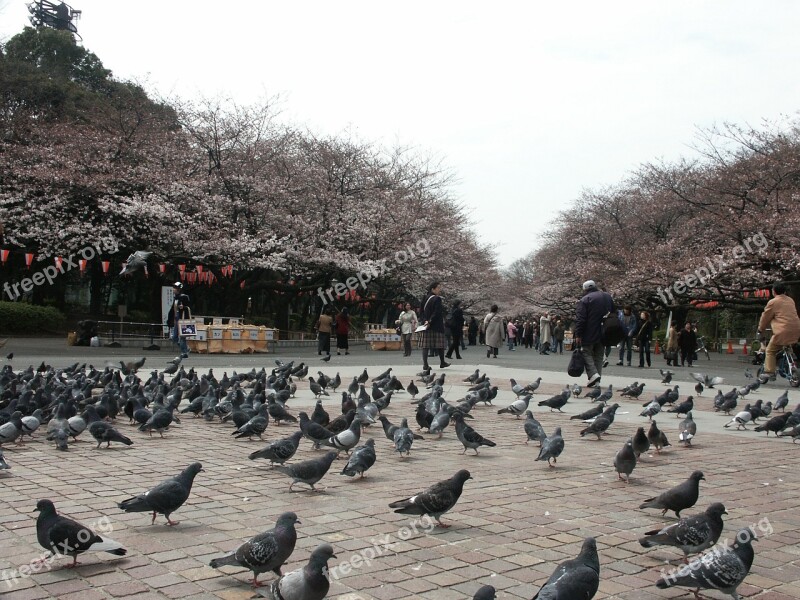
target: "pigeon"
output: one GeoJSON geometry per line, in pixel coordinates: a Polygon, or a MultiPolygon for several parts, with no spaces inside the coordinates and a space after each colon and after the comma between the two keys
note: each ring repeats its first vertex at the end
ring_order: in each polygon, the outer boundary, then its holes
{"type": "Polygon", "coordinates": [[[686,400],[677,406],[666,411],[667,413],[676,413],[676,418],[680,418],[681,414],[686,414],[690,412],[694,409],[693,396],[688,396],[686,400]]]}
{"type": "Polygon", "coordinates": [[[573,396],[573,397],[578,398],[584,389],[578,384],[574,384],[571,391],[573,396]]]}
{"type": "Polygon", "coordinates": [[[168,526],[179,525],[179,522],[170,520],[170,515],[182,506],[188,499],[196,475],[203,470],[201,463],[197,462],[190,465],[178,475],[159,484],[143,494],[120,502],[117,507],[126,512],[152,512],[151,525],[154,524],[157,514],[162,514],[166,517],[168,526]]]}
{"type": "Polygon", "coordinates": [[[800,425],[795,425],[792,429],[788,429],[777,434],[779,438],[780,437],[793,437],[792,442],[796,443],[799,438],[800,440],[800,425]]]}
{"type": "Polygon", "coordinates": [[[618,477],[621,481],[623,473],[625,474],[625,484],[629,483],[629,478],[637,463],[637,459],[632,444],[632,440],[629,439],[618,452],[615,457],[614,462],[615,469],[618,474],[618,477]]]}
{"type": "Polygon", "coordinates": [[[608,387],[597,396],[592,399],[592,402],[598,402],[605,403],[613,397],[613,385],[610,384],[608,387]]]}
{"type": "Polygon", "coordinates": [[[313,377],[309,377],[308,379],[311,391],[317,399],[318,398],[323,395],[328,396],[330,395],[327,392],[320,384],[315,381],[313,377]]]}
{"type": "Polygon", "coordinates": [[[636,432],[631,439],[633,450],[637,458],[648,451],[650,447],[650,442],[648,439],[643,427],[638,427],[636,432]]]}
{"type": "Polygon", "coordinates": [[[327,595],[330,585],[328,577],[328,561],[332,558],[337,558],[330,544],[322,544],[313,551],[306,566],[301,569],[290,572],[273,582],[265,596],[271,600],[323,600],[327,595]]]}
{"type": "Polygon", "coordinates": [[[0,470],[7,470],[11,468],[5,460],[3,454],[2,449],[0,449],[0,470]]]}
{"type": "Polygon", "coordinates": [[[740,597],[736,590],[749,573],[754,557],[754,553],[751,543],[757,539],[753,530],[748,528],[739,531],[736,536],[736,544],[718,553],[714,552],[704,555],[693,560],[686,569],[682,569],[676,574],[666,575],[657,581],[656,588],[663,589],[676,586],[695,588],[695,597],[699,597],[699,589],[715,589],[727,594],[738,600],[740,597]]]}
{"type": "Polygon", "coordinates": [[[515,379],[511,378],[510,380],[512,392],[518,397],[526,393],[525,388],[517,383],[515,379]]]}
{"type": "Polygon", "coordinates": [[[783,392],[776,400],[772,409],[777,410],[784,411],[788,404],[788,390],[783,392]]]}
{"type": "Polygon", "coordinates": [[[56,510],[52,501],[48,499],[42,499],[37,502],[36,509],[39,513],[36,525],[38,541],[42,547],[51,552],[55,556],[73,556],[73,563],[67,568],[73,568],[80,564],[77,560],[78,555],[87,552],[107,552],[117,556],[124,556],[128,552],[121,544],[109,538],[101,537],[88,528],[75,521],[57,514],[56,510]]]}
{"type": "Polygon", "coordinates": [[[415,384],[413,379],[408,385],[405,390],[411,395],[412,400],[415,399],[416,395],[419,394],[419,390],[417,386],[415,384]]]}
{"type": "Polygon", "coordinates": [[[791,416],[791,413],[784,413],[772,417],[766,422],[756,427],[754,431],[759,432],[765,431],[767,436],[768,436],[770,432],[774,432],[777,436],[786,426],[788,421],[791,416]]]}
{"type": "Polygon", "coordinates": [[[538,461],[543,460],[547,460],[549,467],[555,467],[555,464],[550,463],[552,458],[553,463],[557,463],[557,459],[564,450],[564,440],[563,440],[561,428],[557,427],[552,436],[546,437],[541,444],[540,452],[538,456],[535,460],[538,461]]]}
{"type": "Polygon", "coordinates": [[[701,395],[704,390],[704,387],[702,383],[699,382],[695,384],[695,390],[699,397],[701,395]]]}
{"type": "Polygon", "coordinates": [[[574,559],[567,560],[559,565],[547,581],[533,598],[533,600],[589,600],[595,596],[599,586],[599,577],[600,565],[595,538],[589,537],[584,540],[579,556],[574,559]]]}
{"type": "Polygon", "coordinates": [[[562,413],[561,408],[566,404],[571,393],[567,390],[566,392],[563,392],[548,399],[539,402],[537,406],[545,406],[549,407],[551,412],[555,409],[562,413]]]}
{"type": "Polygon", "coordinates": [[[362,374],[358,376],[357,380],[359,384],[363,384],[367,382],[369,380],[369,376],[366,368],[365,368],[362,373],[362,374]]]}
{"type": "Polygon", "coordinates": [[[674,511],[677,517],[680,518],[680,512],[695,505],[699,497],[699,482],[706,479],[702,471],[694,471],[687,480],[676,486],[662,493],[656,497],[645,500],[639,507],[641,509],[649,508],[662,509],[662,516],[666,515],[667,511],[674,511]]]}
{"type": "Polygon", "coordinates": [[[107,448],[110,447],[111,442],[118,442],[127,446],[134,445],[131,440],[117,431],[112,425],[104,421],[99,420],[96,412],[92,413],[94,409],[90,405],[84,413],[83,417],[89,422],[89,432],[98,443],[96,448],[99,448],[103,442],[107,443],[107,448]],[[98,420],[92,420],[93,418],[98,420]],[[89,410],[91,407],[92,411],[89,410]]]}
{"type": "Polygon", "coordinates": [[[376,455],[374,447],[375,446],[374,439],[370,438],[365,443],[365,444],[354,449],[346,465],[340,474],[352,477],[358,474],[363,478],[365,473],[376,461],[376,455]]]}
{"type": "Polygon", "coordinates": [[[420,438],[421,440],[421,436],[415,435],[408,427],[408,422],[406,418],[403,418],[401,422],[401,426],[396,428],[393,433],[392,438],[396,450],[402,458],[404,452],[408,457],[410,454],[410,450],[415,439],[420,438]]]}
{"type": "Polygon", "coordinates": [[[471,427],[465,423],[463,414],[457,411],[452,415],[455,422],[455,428],[457,437],[464,447],[463,455],[469,447],[474,450],[477,456],[479,446],[495,447],[496,443],[483,437],[471,427]]]}
{"type": "Polygon", "coordinates": [[[127,276],[132,274],[139,270],[144,270],[145,276],[149,276],[147,268],[147,260],[152,254],[152,252],[146,251],[136,251],[131,254],[123,264],[122,270],[120,271],[119,275],[127,276]]]}
{"type": "Polygon", "coordinates": [[[597,417],[603,412],[604,408],[603,404],[595,404],[592,408],[577,415],[570,416],[570,420],[580,420],[587,421],[593,419],[597,417]]]}
{"type": "Polygon", "coordinates": [[[310,417],[312,421],[324,427],[326,427],[330,422],[330,416],[324,408],[321,400],[317,400],[315,407],[310,417]]]}
{"type": "Polygon", "coordinates": [[[451,416],[447,409],[447,406],[443,404],[437,414],[433,418],[428,431],[430,433],[439,433],[438,439],[441,439],[443,431],[446,428],[450,421],[451,416]]]}
{"type": "Polygon", "coordinates": [[[257,415],[252,418],[238,429],[230,434],[235,435],[237,439],[247,437],[250,441],[254,435],[263,440],[262,436],[268,425],[269,420],[268,409],[268,405],[262,404],[257,415]]]}
{"type": "MultiPolygon", "coordinates": [[[[314,444],[314,448],[318,449],[322,443],[336,435],[333,431],[315,422],[309,418],[307,413],[302,411],[298,414],[300,431],[303,436],[314,444]]],[[[349,423],[342,429],[344,430],[351,425],[349,423]]]]}
{"type": "Polygon", "coordinates": [[[663,384],[667,384],[671,383],[674,374],[672,371],[668,370],[659,369],[660,372],[663,378],[662,377],[661,383],[663,384]]]}
{"type": "Polygon", "coordinates": [[[359,443],[362,429],[362,424],[360,419],[356,416],[353,420],[348,429],[329,438],[328,440],[322,441],[322,444],[335,448],[339,451],[343,450],[349,455],[351,449],[355,447],[359,443]]]}
{"type": "Polygon", "coordinates": [[[658,401],[654,400],[654,401],[648,404],[644,411],[640,412],[640,416],[645,416],[652,420],[652,417],[659,413],[661,410],[661,405],[658,401]]]}
{"type": "Polygon", "coordinates": [[[531,411],[526,411],[526,420],[524,424],[524,429],[527,438],[525,444],[527,445],[529,441],[539,441],[540,446],[547,437],[540,423],[536,420],[531,411]]]}
{"type": "Polygon", "coordinates": [[[592,423],[580,432],[580,436],[583,437],[588,434],[592,434],[596,435],[598,440],[602,439],[602,434],[605,433],[611,424],[609,419],[601,415],[596,418],[592,423]]]}
{"type": "Polygon", "coordinates": [[[447,480],[436,483],[425,491],[408,498],[391,503],[389,507],[395,509],[394,513],[413,515],[430,515],[437,521],[438,526],[446,528],[450,526],[441,522],[441,516],[452,509],[460,498],[464,484],[468,479],[472,479],[469,470],[459,470],[454,476],[447,480]]]}
{"type": "Polygon", "coordinates": [[[690,373],[691,377],[708,388],[712,389],[716,386],[724,383],[724,379],[721,377],[709,377],[708,375],[701,373],[690,373]]]}
{"type": "Polygon", "coordinates": [[[593,401],[597,398],[599,397],[602,392],[602,390],[598,387],[593,387],[588,390],[586,394],[584,394],[583,398],[589,398],[593,401]]]}
{"type": "Polygon", "coordinates": [[[296,483],[301,482],[310,486],[312,490],[317,491],[315,484],[320,481],[328,471],[332,463],[337,457],[339,453],[331,451],[319,458],[312,459],[287,466],[285,465],[278,465],[273,468],[292,478],[292,482],[289,487],[290,491],[296,483]]]}
{"type": "Polygon", "coordinates": [[[650,548],[659,545],[675,546],[684,552],[684,561],[688,562],[686,557],[690,554],[695,554],[714,546],[720,538],[724,526],[722,515],[728,514],[723,503],[713,503],[701,514],[684,518],[677,522],[660,529],[646,532],[639,540],[640,545],[646,548],[650,548]]]}
{"type": "Polygon", "coordinates": [[[152,431],[155,430],[163,439],[163,432],[168,429],[172,422],[177,420],[170,409],[160,408],[154,412],[148,420],[139,427],[139,431],[148,431],[151,437],[152,435],[152,431]]]}
{"type": "Polygon", "coordinates": [[[736,424],[736,429],[739,430],[743,429],[747,430],[746,424],[752,420],[752,414],[748,409],[750,405],[748,404],[745,408],[745,410],[741,411],[734,416],[728,423],[724,424],[724,427],[727,428],[732,424],[736,424]]]}
{"type": "Polygon", "coordinates": [[[647,435],[650,445],[655,448],[657,453],[661,454],[661,449],[670,446],[665,434],[660,430],[658,429],[656,420],[652,420],[647,435]]]}
{"type": "Polygon", "coordinates": [[[284,406],[274,400],[270,400],[268,407],[268,413],[278,427],[282,421],[296,423],[298,419],[285,410],[284,406]]]}
{"type": "Polygon", "coordinates": [[[692,417],[692,413],[690,410],[687,414],[685,419],[679,423],[679,440],[686,446],[691,446],[691,440],[695,437],[697,430],[697,426],[692,417]]]}
{"type": "Polygon", "coordinates": [[[531,395],[526,395],[516,400],[510,405],[498,411],[498,414],[512,414],[519,418],[528,408],[529,403],[531,399],[531,395]]]}
{"type": "Polygon", "coordinates": [[[300,430],[286,438],[270,443],[263,449],[252,453],[247,457],[251,460],[261,458],[269,460],[272,465],[277,464],[283,464],[288,460],[293,457],[298,448],[300,440],[303,434],[300,430]]]}
{"type": "Polygon", "coordinates": [[[472,600],[496,600],[496,590],[493,586],[489,585],[485,585],[480,588],[477,591],[474,595],[472,600]]]}
{"type": "Polygon", "coordinates": [[[525,386],[524,391],[527,393],[534,394],[539,387],[540,387],[542,378],[539,377],[534,381],[525,386]]]}
{"type": "Polygon", "coordinates": [[[22,445],[22,433],[23,429],[22,420],[22,413],[19,411],[14,411],[7,422],[0,426],[0,446],[5,443],[16,442],[22,445]]]}
{"type": "Polygon", "coordinates": [[[278,517],[274,528],[255,536],[241,545],[233,552],[223,557],[211,560],[209,564],[211,568],[218,569],[223,566],[240,566],[253,571],[252,587],[258,587],[265,585],[257,581],[259,574],[270,571],[274,572],[279,578],[282,574],[281,568],[289,558],[294,550],[296,544],[297,536],[295,525],[300,523],[295,512],[285,512],[278,517]]]}

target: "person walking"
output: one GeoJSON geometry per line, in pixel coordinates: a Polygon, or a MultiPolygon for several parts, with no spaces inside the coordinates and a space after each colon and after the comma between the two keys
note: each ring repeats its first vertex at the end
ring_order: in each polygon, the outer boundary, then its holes
{"type": "Polygon", "coordinates": [[[349,355],[349,333],[351,325],[348,308],[345,306],[335,320],[335,324],[337,355],[341,355],[341,351],[344,351],[345,355],[349,355]]]}
{"type": "MultiPolygon", "coordinates": [[[[692,367],[694,355],[697,345],[697,336],[692,327],[691,323],[687,321],[683,330],[677,335],[677,344],[680,350],[681,366],[685,366],[685,364],[688,360],[688,366],[692,367]]],[[[677,366],[677,360],[674,361],[674,366],[677,366]]]]}
{"type": "Polygon", "coordinates": [[[575,334],[574,339],[575,346],[581,349],[584,358],[586,373],[588,378],[587,387],[595,387],[600,383],[604,358],[605,347],[602,337],[602,322],[605,315],[614,310],[614,304],[611,295],[599,290],[594,280],[586,280],[582,286],[584,294],[576,306],[575,334]]]}
{"type": "Polygon", "coordinates": [[[638,322],[632,311],[632,306],[626,305],[618,316],[620,322],[625,332],[625,336],[620,344],[619,355],[619,359],[616,365],[621,367],[627,351],[627,366],[631,366],[633,341],[634,335],[636,334],[638,322]]]}
{"type": "Polygon", "coordinates": [[[183,285],[180,281],[173,284],[173,301],[167,317],[167,325],[171,330],[171,338],[174,343],[178,345],[180,352],[180,358],[185,359],[189,357],[189,350],[186,338],[180,335],[179,321],[183,319],[191,319],[190,301],[189,297],[183,291],[183,285]]]}
{"type": "Polygon", "coordinates": [[[553,349],[554,355],[557,351],[558,354],[563,355],[563,344],[565,336],[565,328],[562,321],[559,317],[555,323],[553,330],[553,336],[555,341],[553,349]]]}
{"type": "Polygon", "coordinates": [[[410,356],[412,351],[412,338],[417,326],[417,314],[413,311],[410,303],[406,303],[404,309],[400,314],[395,322],[396,325],[400,327],[400,331],[402,339],[405,357],[410,356]]]}
{"type": "Polygon", "coordinates": [[[498,314],[498,306],[495,304],[491,306],[490,311],[485,317],[483,323],[485,334],[485,340],[487,348],[487,358],[492,357],[497,358],[498,354],[498,350],[503,340],[503,325],[501,317],[498,314]]]}
{"type": "Polygon", "coordinates": [[[679,338],[680,333],[681,333],[677,322],[673,322],[667,334],[667,342],[665,347],[664,356],[665,357],[667,366],[678,366],[679,338]]]}
{"type": "Polygon", "coordinates": [[[333,319],[330,314],[331,312],[331,308],[325,305],[316,324],[318,335],[318,355],[321,355],[323,351],[328,355],[330,355],[330,347],[331,335],[333,331],[333,319]]]}
{"type": "Polygon", "coordinates": [[[539,319],[540,354],[549,354],[549,350],[551,349],[552,340],[551,325],[551,321],[548,313],[547,312],[539,319]]]}
{"type": "Polygon", "coordinates": [[[453,351],[455,351],[456,359],[461,360],[460,351],[463,341],[463,327],[465,322],[460,300],[454,300],[450,316],[449,325],[451,336],[451,341],[446,354],[446,358],[451,359],[453,351]]]}
{"type": "Polygon", "coordinates": [[[429,292],[423,304],[422,317],[423,323],[426,327],[420,338],[419,346],[423,351],[423,368],[428,370],[428,350],[434,351],[440,357],[440,368],[445,368],[451,365],[444,360],[445,344],[445,332],[443,302],[440,296],[442,289],[440,282],[436,281],[429,286],[429,292]]]}
{"type": "Polygon", "coordinates": [[[468,346],[477,346],[477,338],[479,330],[479,325],[477,320],[473,315],[470,319],[468,326],[468,346]]]}
{"type": "Polygon", "coordinates": [[[650,313],[643,310],[640,314],[640,322],[636,336],[636,341],[639,348],[639,368],[644,368],[646,358],[647,368],[651,367],[650,343],[651,343],[654,328],[650,318],[650,313]]]}
{"type": "Polygon", "coordinates": [[[517,332],[517,328],[514,322],[509,318],[506,328],[507,334],[507,341],[508,351],[515,351],[515,343],[517,332]]]}
{"type": "Polygon", "coordinates": [[[764,333],[768,328],[772,330],[772,335],[766,348],[764,370],[763,375],[772,380],[776,380],[777,354],[784,346],[796,344],[800,338],[800,320],[794,300],[786,294],[787,288],[785,283],[779,282],[772,285],[773,298],[768,301],[760,318],[758,326],[758,340],[763,339],[764,333]]]}

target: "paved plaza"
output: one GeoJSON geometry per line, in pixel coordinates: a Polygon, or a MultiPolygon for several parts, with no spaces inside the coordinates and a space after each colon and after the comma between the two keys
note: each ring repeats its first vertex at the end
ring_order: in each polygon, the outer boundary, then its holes
{"type": "MultiPolygon", "coordinates": [[[[481,585],[492,584],[502,599],[531,599],[559,562],[577,555],[584,536],[596,536],[601,564],[599,598],[641,599],[693,597],[686,589],[658,590],[654,584],[663,569],[679,567],[680,551],[662,547],[646,550],[636,540],[645,532],[673,521],[654,510],[638,510],[640,502],[686,479],[695,468],[705,471],[699,503],[684,514],[697,514],[716,500],[728,509],[723,539],[748,525],[756,525],[755,563],[739,592],[743,597],[776,600],[800,598],[800,560],[797,462],[800,446],[761,434],[724,430],[725,417],[712,412],[713,389],[696,398],[697,436],[690,450],[678,444],[676,416],[663,413],[655,417],[673,445],[659,455],[651,452],[639,462],[628,485],[618,480],[612,464],[616,452],[646,419],[639,416],[642,401],[663,390],[657,369],[609,368],[602,380],[618,389],[636,379],[648,384],[639,403],[614,397],[622,408],[604,440],[579,438],[582,422],[568,418],[591,407],[589,399],[571,399],[561,414],[533,405],[575,381],[565,374],[568,355],[543,357],[521,349],[488,363],[480,348],[471,348],[446,371],[445,396],[452,403],[463,397],[468,385],[460,381],[477,367],[501,387],[493,407],[476,406],[471,426],[498,446],[464,455],[451,424],[440,441],[429,435],[414,443],[410,458],[399,459],[379,425],[368,427],[361,439],[375,438],[378,460],[363,480],[338,475],[346,460],[339,459],[320,483],[326,491],[313,494],[300,483],[289,493],[289,478],[246,456],[267,442],[233,439],[231,425],[185,416],[161,438],[140,433],[119,417],[117,427],[135,441],[134,446],[97,450],[87,432],[63,454],[44,441],[41,430],[25,446],[4,445],[5,457],[12,469],[0,475],[0,597],[12,600],[47,598],[90,600],[105,598],[247,599],[255,595],[244,568],[211,569],[207,564],[259,532],[272,528],[277,515],[291,509],[299,518],[297,546],[284,572],[303,566],[312,550],[323,541],[332,544],[338,556],[328,566],[337,567],[328,597],[349,600],[425,598],[446,600],[470,598],[481,585]],[[44,552],[36,542],[34,507],[41,498],[53,499],[58,512],[87,524],[97,523],[129,550],[126,557],[87,553],[76,570],[60,568],[70,560],[61,558],[51,568],[24,577],[19,570],[44,552]],[[147,513],[124,514],[116,504],[172,476],[196,460],[204,464],[186,505],[171,517],[181,524],[167,528],[161,515],[153,526],[147,513]],[[524,445],[523,420],[496,411],[513,401],[509,377],[525,385],[541,375],[543,381],[530,406],[548,433],[562,426],[566,447],[555,469],[536,461],[537,444],[524,445]],[[442,518],[451,528],[430,530],[429,523],[393,513],[387,504],[420,491],[464,468],[472,474],[456,507],[442,518]]],[[[391,364],[404,385],[420,370],[418,350],[411,359],[358,347],[348,356],[321,363],[315,352],[298,348],[281,351],[279,359],[304,361],[331,376],[339,372],[345,385],[366,366],[372,378],[391,364]]],[[[63,347],[62,341],[10,340],[17,369],[43,361],[62,367],[79,359],[102,367],[107,359],[137,357],[136,351],[63,347]]],[[[191,356],[185,366],[221,374],[273,365],[274,356],[191,356]]],[[[699,366],[710,374],[726,376],[723,391],[744,383],[744,363],[733,357],[716,355],[699,366]]],[[[415,429],[414,408],[407,394],[399,393],[383,413],[396,425],[405,416],[415,429]]],[[[287,408],[294,414],[314,407],[313,395],[304,380],[287,408]]],[[[151,353],[140,377],[164,366],[173,353],[151,353]]],[[[683,398],[695,388],[686,369],[679,369],[675,378],[683,398]]],[[[270,424],[263,438],[271,441],[289,435],[295,427],[270,424]]],[[[752,394],[767,401],[788,388],[783,380],[752,394]]],[[[340,414],[340,393],[323,401],[332,418],[340,414]]],[[[293,461],[319,456],[304,439],[293,461]]],[[[789,390],[790,410],[800,401],[800,391],[789,390]]]]}

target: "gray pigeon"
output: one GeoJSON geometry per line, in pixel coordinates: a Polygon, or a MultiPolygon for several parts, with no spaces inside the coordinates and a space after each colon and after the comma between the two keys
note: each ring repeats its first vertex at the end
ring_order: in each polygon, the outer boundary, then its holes
{"type": "Polygon", "coordinates": [[[562,413],[561,408],[566,405],[571,394],[569,390],[565,391],[548,399],[539,402],[537,406],[546,406],[550,408],[551,412],[555,409],[562,413]]]}
{"type": "Polygon", "coordinates": [[[536,419],[530,410],[525,412],[526,418],[524,425],[524,429],[527,438],[525,444],[527,445],[530,440],[538,441],[541,448],[541,445],[546,438],[546,434],[540,423],[536,419]]]}
{"type": "Polygon", "coordinates": [[[469,447],[474,450],[477,456],[479,446],[495,447],[496,443],[483,437],[471,427],[465,423],[463,414],[457,411],[453,415],[457,437],[464,447],[463,455],[469,447]]]}
{"type": "Polygon", "coordinates": [[[359,442],[362,429],[362,424],[360,419],[356,416],[353,420],[348,429],[337,434],[322,442],[325,445],[335,448],[339,451],[343,450],[349,455],[351,449],[355,447],[359,442]]]}
{"type": "Polygon", "coordinates": [[[645,409],[640,413],[640,416],[645,416],[652,420],[652,417],[659,413],[661,410],[661,404],[657,401],[653,401],[647,405],[645,409]]]}
{"type": "Polygon", "coordinates": [[[2,449],[0,449],[0,470],[7,470],[11,468],[5,460],[3,454],[2,449]]]}
{"type": "Polygon", "coordinates": [[[70,568],[78,565],[77,559],[78,555],[87,552],[106,552],[118,556],[123,556],[128,552],[121,544],[109,538],[105,538],[96,534],[89,528],[75,521],[57,514],[56,510],[52,501],[48,499],[42,499],[37,502],[36,509],[39,513],[36,524],[37,539],[41,546],[56,556],[73,556],[73,562],[70,568]]]}
{"type": "Polygon", "coordinates": [[[363,478],[365,473],[376,461],[376,455],[374,447],[375,446],[374,439],[370,438],[365,443],[365,444],[354,449],[349,459],[347,464],[343,469],[341,474],[353,477],[358,474],[363,478]]]}
{"type": "Polygon", "coordinates": [[[202,464],[197,462],[190,465],[178,475],[163,482],[141,495],[130,498],[118,504],[119,508],[126,512],[152,512],[151,526],[155,521],[157,514],[162,514],[166,517],[168,526],[176,525],[180,522],[170,520],[170,515],[183,505],[189,497],[194,480],[197,474],[202,471],[202,464]]]}
{"type": "Polygon", "coordinates": [[[11,442],[16,442],[22,445],[22,433],[23,429],[22,420],[22,413],[19,411],[14,411],[10,417],[9,421],[0,426],[0,445],[11,442]]]}
{"type": "Polygon", "coordinates": [[[688,396],[686,400],[677,406],[666,411],[667,412],[676,414],[676,418],[679,418],[681,414],[686,414],[694,409],[694,400],[693,396],[688,396]]]}
{"type": "Polygon", "coordinates": [[[650,443],[644,431],[644,427],[638,427],[636,432],[631,440],[633,450],[637,458],[648,451],[650,447],[650,443]]]}
{"type": "Polygon", "coordinates": [[[787,406],[789,401],[788,396],[788,390],[782,393],[776,400],[773,407],[774,410],[779,410],[783,412],[787,406]]]}
{"type": "Polygon", "coordinates": [[[268,405],[262,404],[259,408],[258,414],[252,418],[230,435],[236,435],[236,439],[247,437],[250,441],[254,435],[263,440],[262,436],[268,425],[269,420],[268,409],[268,405]]]}
{"type": "Polygon", "coordinates": [[[414,434],[408,427],[408,423],[406,418],[403,418],[401,422],[401,426],[396,428],[393,433],[392,439],[396,450],[402,458],[404,452],[408,457],[410,454],[410,450],[413,444],[414,439],[422,437],[414,434]]]}
{"type": "Polygon", "coordinates": [[[650,548],[659,545],[665,545],[677,547],[683,551],[685,562],[689,562],[685,556],[698,553],[713,546],[717,543],[724,527],[722,516],[728,514],[723,503],[712,503],[703,514],[683,518],[678,522],[656,530],[646,532],[639,542],[643,547],[650,548]]]}
{"type": "Polygon", "coordinates": [[[493,586],[489,585],[485,585],[479,588],[473,597],[473,600],[496,600],[496,590],[493,586]]]}
{"type": "Polygon", "coordinates": [[[615,457],[614,462],[615,469],[618,474],[618,478],[621,480],[623,479],[622,475],[625,474],[625,484],[629,483],[629,478],[637,463],[636,455],[633,449],[632,442],[630,438],[618,452],[615,457]]]}
{"type": "Polygon", "coordinates": [[[465,482],[472,478],[468,470],[460,470],[450,479],[436,483],[425,491],[408,498],[388,504],[390,508],[394,508],[396,513],[412,515],[431,515],[441,527],[450,527],[441,522],[441,516],[453,508],[460,497],[465,482]]]}
{"type": "Polygon", "coordinates": [[[298,448],[300,440],[303,434],[300,430],[286,438],[270,443],[263,449],[252,453],[247,457],[251,460],[258,458],[268,459],[272,465],[277,464],[283,464],[288,460],[293,457],[298,448]]]}
{"type": "Polygon", "coordinates": [[[552,436],[546,437],[541,444],[540,452],[535,461],[547,460],[549,467],[555,467],[555,464],[551,464],[551,460],[555,463],[557,463],[557,459],[564,450],[564,442],[561,428],[557,427],[552,436]]]}
{"type": "Polygon", "coordinates": [[[330,544],[322,544],[313,551],[307,564],[302,568],[288,573],[272,583],[267,593],[262,594],[271,600],[323,600],[327,595],[330,585],[328,577],[328,561],[332,558],[337,558],[330,544]]]}
{"type": "Polygon", "coordinates": [[[687,414],[685,419],[679,423],[679,440],[686,446],[691,446],[691,440],[695,437],[697,430],[697,426],[692,417],[692,413],[690,410],[687,414]]]}
{"type": "Polygon", "coordinates": [[[139,270],[144,270],[146,276],[148,276],[147,263],[148,258],[152,255],[152,252],[146,251],[136,251],[129,255],[129,256],[123,265],[120,275],[130,275],[139,270]]]}
{"type": "Polygon", "coordinates": [[[757,540],[753,529],[741,529],[736,536],[736,542],[733,546],[718,553],[713,552],[694,559],[685,570],[683,569],[676,574],[664,576],[656,582],[656,587],[663,589],[676,586],[695,588],[695,596],[699,597],[699,589],[714,589],[730,595],[736,600],[740,598],[736,590],[749,573],[754,557],[754,553],[751,543],[757,540]]]}
{"type": "Polygon", "coordinates": [[[595,418],[599,416],[604,410],[604,404],[595,404],[592,408],[577,415],[570,416],[570,420],[580,420],[587,421],[595,418]]]}
{"type": "Polygon", "coordinates": [[[531,397],[532,396],[528,394],[516,400],[510,405],[498,411],[498,414],[512,414],[519,418],[528,408],[531,397]]]}
{"type": "Polygon", "coordinates": [[[641,509],[649,508],[662,509],[662,516],[666,514],[670,510],[675,512],[676,516],[680,519],[680,512],[695,505],[699,497],[699,482],[705,479],[703,472],[698,470],[693,472],[686,481],[664,492],[656,497],[645,500],[639,507],[641,509]]]}
{"type": "Polygon", "coordinates": [[[588,537],[584,541],[579,555],[574,559],[567,560],[559,565],[547,581],[533,598],[533,600],[591,600],[597,592],[599,585],[599,573],[600,567],[595,537],[588,537]]]}
{"type": "Polygon", "coordinates": [[[321,480],[328,471],[332,463],[337,457],[339,453],[331,451],[319,458],[309,460],[293,464],[288,466],[282,465],[275,466],[274,469],[292,478],[292,482],[290,485],[290,492],[296,483],[301,482],[310,486],[312,490],[316,491],[315,484],[321,480]]]}
{"type": "Polygon", "coordinates": [[[611,424],[610,420],[600,415],[592,423],[580,432],[580,436],[583,437],[588,434],[592,434],[596,435],[598,440],[602,440],[602,434],[605,433],[611,424]]]}
{"type": "Polygon", "coordinates": [[[665,434],[657,427],[657,422],[652,419],[647,435],[649,441],[652,447],[656,448],[656,452],[660,454],[662,448],[670,446],[665,434]]]}
{"type": "Polygon", "coordinates": [[[434,417],[429,428],[429,433],[439,433],[439,439],[442,437],[442,433],[449,423],[451,417],[446,405],[442,404],[441,408],[434,417]]]}
{"type": "Polygon", "coordinates": [[[252,586],[257,587],[264,585],[258,582],[258,575],[272,570],[279,578],[282,574],[281,568],[291,555],[294,550],[297,538],[295,525],[300,523],[295,512],[285,512],[278,517],[275,527],[252,538],[238,547],[235,551],[223,557],[212,560],[208,565],[216,570],[222,566],[240,566],[253,571],[252,586]]]}

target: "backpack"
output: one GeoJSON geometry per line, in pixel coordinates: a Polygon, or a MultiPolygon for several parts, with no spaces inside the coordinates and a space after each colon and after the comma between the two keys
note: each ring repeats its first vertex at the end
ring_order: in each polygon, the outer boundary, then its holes
{"type": "Polygon", "coordinates": [[[615,346],[625,339],[626,333],[615,311],[609,312],[603,317],[601,325],[602,335],[602,341],[605,346],[615,346]]]}

